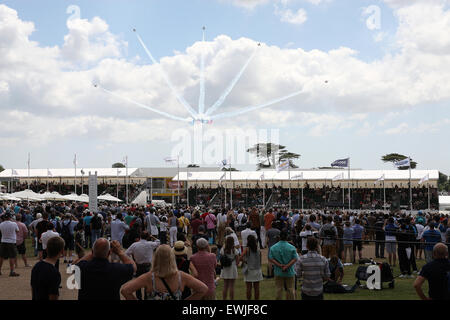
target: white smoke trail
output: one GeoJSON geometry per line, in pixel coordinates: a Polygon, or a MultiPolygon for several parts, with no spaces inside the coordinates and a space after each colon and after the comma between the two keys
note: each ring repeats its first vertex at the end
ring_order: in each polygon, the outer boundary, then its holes
{"type": "Polygon", "coordinates": [[[229,117],[233,117],[239,115],[259,109],[264,108],[269,106],[283,101],[301,94],[305,91],[302,88],[302,90],[283,97],[275,99],[272,100],[263,104],[255,106],[250,106],[243,108],[243,109],[232,112],[227,112],[219,114],[214,115],[210,116],[211,120],[216,119],[221,119],[229,117]]]}
{"type": "Polygon", "coordinates": [[[100,86],[96,84],[93,86],[101,88],[103,91],[116,97],[127,101],[140,107],[150,111],[154,112],[171,119],[174,120],[187,122],[191,120],[188,119],[175,116],[146,105],[142,104],[131,99],[120,95],[115,93],[100,86]]]}
{"type": "MultiPolygon", "coordinates": [[[[186,110],[190,113],[193,118],[197,118],[197,113],[189,104],[184,98],[179,95],[164,70],[161,67],[162,74],[167,84],[170,88],[172,92],[176,97],[179,102],[184,106],[186,110]]],[[[158,64],[158,63],[154,58],[150,51],[148,49],[135,29],[133,31],[135,32],[137,37],[147,54],[154,64],[158,64]]]]}
{"type": "MultiPolygon", "coordinates": [[[[202,49],[201,62],[201,68],[200,85],[200,89],[199,104],[198,109],[200,114],[204,113],[205,103],[205,76],[204,72],[205,64],[205,58],[203,50],[202,49]]],[[[203,27],[203,45],[204,47],[205,39],[205,27],[203,27]]]]}
{"type": "Polygon", "coordinates": [[[212,107],[207,110],[206,115],[209,115],[215,111],[222,105],[229,94],[230,94],[234,87],[240,79],[250,63],[256,55],[257,51],[255,50],[251,57],[248,60],[244,65],[240,71],[235,77],[227,88],[223,93],[220,98],[216,101],[212,107]]]}

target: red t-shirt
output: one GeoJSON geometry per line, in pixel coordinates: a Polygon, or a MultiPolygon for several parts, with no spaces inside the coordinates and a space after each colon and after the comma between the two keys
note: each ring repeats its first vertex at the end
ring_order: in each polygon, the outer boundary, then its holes
{"type": "Polygon", "coordinates": [[[197,219],[195,219],[191,221],[192,235],[198,234],[198,229],[200,225],[203,225],[203,223],[201,219],[195,218],[197,219]]]}

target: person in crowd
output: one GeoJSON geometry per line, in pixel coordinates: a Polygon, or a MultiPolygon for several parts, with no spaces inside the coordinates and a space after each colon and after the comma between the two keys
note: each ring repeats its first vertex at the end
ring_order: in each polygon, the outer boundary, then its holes
{"type": "Polygon", "coordinates": [[[399,229],[397,225],[396,225],[393,217],[389,217],[385,223],[384,229],[385,233],[386,245],[385,243],[387,254],[388,252],[388,258],[389,264],[393,267],[397,266],[396,265],[397,255],[396,256],[397,248],[396,250],[397,244],[397,234],[399,229]]]}
{"type": "MultiPolygon", "coordinates": [[[[147,215],[144,220],[144,225],[146,229],[149,234],[157,238],[159,233],[158,229],[158,225],[160,225],[160,220],[155,214],[155,209],[151,207],[147,215]]],[[[165,244],[167,242],[162,240],[163,237],[162,234],[160,238],[161,244],[165,244]]],[[[166,229],[165,232],[167,232],[168,231],[166,229]]],[[[166,217],[166,221],[167,223],[167,219],[166,217]]],[[[167,233],[164,235],[166,236],[167,233]]]]}
{"type": "MultiPolygon", "coordinates": [[[[16,216],[16,218],[15,222],[19,228],[19,232],[16,233],[16,245],[18,254],[20,254],[24,263],[25,267],[30,267],[27,260],[26,253],[26,246],[25,241],[29,236],[29,234],[27,226],[22,222],[21,223],[22,217],[22,216],[19,212],[16,216]]],[[[17,267],[17,258],[16,260],[16,269],[17,267]]]]}
{"type": "Polygon", "coordinates": [[[64,249],[64,241],[60,236],[54,237],[48,240],[47,247],[47,254],[46,258],[36,263],[31,272],[31,280],[30,280],[32,291],[32,300],[59,300],[59,290],[61,283],[61,274],[55,266],[56,263],[62,254],[64,249]]]}
{"type": "MultiPolygon", "coordinates": [[[[171,251],[175,254],[177,269],[191,275],[195,278],[198,278],[198,273],[195,267],[192,262],[188,258],[188,254],[187,256],[188,249],[183,241],[177,241],[171,251]]],[[[182,299],[185,300],[191,295],[191,291],[189,287],[185,287],[182,294],[182,299]]]]}
{"type": "Polygon", "coordinates": [[[418,217],[416,217],[415,222],[416,222],[415,225],[417,232],[415,249],[416,251],[416,256],[417,260],[422,260],[423,258],[423,246],[422,239],[424,231],[423,219],[418,219],[418,217]]]}
{"type": "Polygon", "coordinates": [[[209,212],[207,212],[207,214],[204,219],[206,226],[208,235],[211,240],[210,241],[211,243],[215,243],[216,239],[216,227],[217,221],[216,217],[213,213],[209,212]]]}
{"type": "Polygon", "coordinates": [[[435,225],[436,226],[434,222],[430,222],[429,225],[429,230],[423,232],[422,239],[424,243],[424,251],[425,259],[427,263],[431,262],[433,259],[433,249],[436,243],[441,242],[442,238],[440,232],[435,229],[435,225]]]}
{"type": "Polygon", "coordinates": [[[93,245],[92,240],[91,233],[90,224],[92,217],[91,211],[90,213],[87,209],[84,213],[83,219],[83,223],[85,234],[84,232],[85,237],[85,241],[86,249],[88,248],[92,248],[93,245]]]}
{"type": "Polygon", "coordinates": [[[192,221],[191,222],[191,232],[192,236],[195,236],[199,231],[199,227],[203,225],[203,223],[201,219],[200,220],[200,215],[198,211],[197,211],[195,212],[194,212],[192,221]]]}
{"type": "Polygon", "coordinates": [[[220,248],[224,245],[225,237],[225,229],[227,228],[228,224],[228,217],[227,213],[225,209],[222,209],[217,216],[217,244],[220,248]]]}
{"type": "MultiPolygon", "coordinates": [[[[138,242],[134,242],[126,251],[125,253],[135,261],[136,265],[136,272],[135,276],[138,277],[141,275],[150,271],[153,254],[154,250],[160,245],[160,241],[153,236],[149,235],[147,231],[142,231],[140,235],[140,239],[138,242]]],[[[142,301],[142,294],[141,290],[136,292],[137,299],[142,301]]]]}
{"type": "Polygon", "coordinates": [[[308,222],[300,233],[299,235],[301,239],[301,254],[303,255],[307,253],[307,241],[309,237],[313,237],[314,236],[314,232],[312,229],[310,224],[308,222]]]}
{"type": "Polygon", "coordinates": [[[450,300],[449,287],[448,289],[450,268],[449,252],[446,245],[442,243],[436,243],[433,248],[433,260],[424,265],[414,283],[414,287],[420,299],[425,300],[450,300]],[[428,281],[428,298],[424,293],[422,288],[425,281],[428,281]]]}
{"type": "Polygon", "coordinates": [[[355,263],[356,257],[356,250],[358,250],[358,254],[360,261],[363,257],[362,252],[363,247],[362,244],[362,240],[364,237],[364,229],[365,228],[360,225],[360,221],[359,219],[355,219],[355,223],[353,226],[353,263],[355,263]]]}
{"type": "Polygon", "coordinates": [[[99,238],[100,238],[103,231],[103,222],[101,218],[101,215],[99,216],[98,212],[94,212],[89,224],[91,236],[91,242],[93,243],[99,238]]]}
{"type": "Polygon", "coordinates": [[[222,296],[223,300],[227,300],[228,296],[232,300],[234,300],[234,289],[235,281],[238,276],[237,266],[239,262],[239,252],[235,249],[234,244],[234,240],[231,236],[225,239],[225,246],[221,248],[220,253],[224,260],[223,261],[221,257],[221,269],[220,278],[224,280],[223,292],[222,296]],[[224,266],[224,261],[228,261],[230,263],[224,266]]]}
{"type": "Polygon", "coordinates": [[[203,300],[216,300],[216,292],[215,294],[216,286],[215,282],[216,274],[217,259],[216,255],[209,252],[209,245],[208,241],[204,238],[200,238],[196,240],[196,247],[198,248],[198,252],[192,255],[190,259],[196,269],[198,273],[198,279],[208,286],[208,290],[203,297],[203,300]]]}
{"type": "Polygon", "coordinates": [[[3,220],[0,224],[1,241],[0,246],[0,276],[1,274],[1,269],[4,261],[9,259],[10,269],[9,277],[16,277],[20,275],[15,272],[16,261],[17,257],[17,249],[16,245],[17,239],[16,233],[20,232],[17,224],[11,220],[11,213],[7,213],[3,214],[3,220]]]}
{"type": "Polygon", "coordinates": [[[276,299],[281,301],[283,291],[286,291],[286,300],[293,300],[294,296],[294,279],[295,273],[293,265],[297,262],[298,256],[295,247],[287,242],[288,238],[288,232],[284,230],[280,232],[280,240],[270,248],[269,257],[269,262],[274,265],[274,269],[276,292],[276,299]]]}
{"type": "Polygon", "coordinates": [[[166,216],[162,216],[160,220],[159,238],[162,245],[163,244],[167,244],[167,237],[169,228],[168,225],[168,220],[166,216]]]}
{"type": "Polygon", "coordinates": [[[180,216],[177,220],[178,231],[179,233],[183,233],[186,235],[188,234],[188,230],[190,225],[190,222],[188,218],[186,217],[184,212],[182,212],[181,211],[180,216]]]}
{"type": "Polygon", "coordinates": [[[192,252],[193,254],[197,253],[198,249],[196,244],[198,239],[202,238],[208,241],[209,241],[209,238],[205,231],[205,227],[204,225],[200,225],[198,229],[198,233],[192,236],[191,241],[192,239],[192,252]]]}
{"type": "MultiPolygon", "coordinates": [[[[116,218],[111,222],[111,241],[118,241],[121,246],[122,246],[124,236],[126,231],[130,229],[130,228],[123,220],[123,215],[119,214],[114,217],[116,218]]],[[[111,257],[113,261],[118,261],[118,257],[116,256],[114,251],[113,250],[111,257]]]]}
{"type": "Polygon", "coordinates": [[[330,280],[338,283],[341,284],[344,276],[344,269],[343,265],[341,261],[337,255],[331,257],[328,261],[330,273],[330,280]]]}
{"type": "Polygon", "coordinates": [[[242,246],[244,250],[247,246],[247,239],[249,235],[253,235],[253,236],[257,237],[257,234],[254,229],[253,231],[251,228],[251,224],[252,223],[248,222],[245,229],[241,231],[241,234],[242,246]]]}
{"type": "Polygon", "coordinates": [[[259,246],[262,247],[262,243],[260,231],[261,229],[260,217],[257,209],[256,208],[252,208],[249,217],[249,221],[251,225],[251,229],[257,234],[257,238],[259,243],[259,246]]]}
{"type": "Polygon", "coordinates": [[[351,225],[350,221],[346,221],[344,227],[343,233],[344,243],[344,262],[347,262],[347,251],[350,259],[350,262],[353,262],[355,258],[354,259],[353,252],[353,233],[354,231],[352,226],[351,225]]]}
{"type": "Polygon", "coordinates": [[[169,236],[170,240],[170,245],[172,248],[174,244],[177,240],[177,231],[178,233],[177,224],[177,217],[171,212],[169,212],[168,217],[169,236]]]}
{"type": "MultiPolygon", "coordinates": [[[[60,236],[55,230],[55,226],[50,222],[48,222],[47,225],[47,231],[43,233],[42,233],[41,237],[39,241],[42,243],[43,253],[43,259],[45,259],[47,255],[47,250],[46,250],[49,239],[60,236]]],[[[55,266],[59,271],[59,259],[57,259],[55,266]]]]}
{"type": "Polygon", "coordinates": [[[320,229],[319,234],[320,236],[323,240],[322,252],[323,254],[327,259],[336,254],[336,248],[338,243],[337,236],[338,236],[336,227],[332,224],[333,220],[332,216],[327,216],[329,217],[326,217],[324,225],[320,229]]]}
{"type": "Polygon", "coordinates": [[[259,283],[263,280],[262,269],[262,258],[260,249],[258,248],[258,244],[255,237],[253,235],[249,235],[247,239],[248,245],[244,250],[240,258],[244,265],[243,269],[244,281],[246,284],[246,296],[247,300],[251,300],[252,294],[252,287],[254,292],[254,299],[259,301],[260,292],[260,288],[259,283]]]}
{"type": "Polygon", "coordinates": [[[301,292],[302,300],[323,300],[323,282],[329,280],[330,276],[330,270],[327,259],[317,253],[318,245],[318,241],[315,237],[308,238],[307,245],[308,253],[299,257],[299,258],[295,265],[296,274],[298,278],[303,278],[303,280],[301,292]]]}
{"type": "Polygon", "coordinates": [[[131,258],[126,255],[117,239],[110,242],[104,238],[99,238],[94,244],[92,252],[81,259],[76,265],[80,268],[81,276],[81,288],[78,292],[78,300],[120,300],[120,289],[122,285],[131,280],[137,269],[135,262],[131,258]],[[117,263],[109,262],[107,258],[113,253],[118,256],[122,263],[117,263]]]}
{"type": "Polygon", "coordinates": [[[64,263],[72,264],[72,253],[75,247],[75,243],[74,232],[75,228],[78,224],[78,219],[71,214],[70,213],[66,213],[65,217],[60,223],[61,236],[65,242],[64,255],[63,253],[64,259],[64,263]]]}
{"type": "Polygon", "coordinates": [[[400,227],[398,234],[397,232],[398,248],[398,254],[400,270],[401,273],[400,278],[412,278],[411,269],[411,263],[412,253],[410,241],[411,241],[411,234],[408,229],[406,224],[404,222],[400,227]]]}
{"type": "MultiPolygon", "coordinates": [[[[271,247],[279,241],[280,231],[276,226],[277,226],[277,222],[273,220],[272,221],[270,228],[266,230],[266,241],[268,248],[268,256],[270,253],[271,247]]],[[[267,278],[273,278],[274,276],[274,271],[273,273],[274,268],[272,263],[271,263],[269,258],[267,266],[267,278]]]]}
{"type": "Polygon", "coordinates": [[[385,258],[384,254],[385,248],[385,231],[383,230],[384,222],[382,218],[378,216],[374,224],[375,234],[375,257],[378,258],[384,259],[385,258]]]}
{"type": "Polygon", "coordinates": [[[139,290],[145,288],[148,300],[182,300],[182,294],[185,288],[189,288],[192,293],[186,300],[200,300],[207,293],[208,288],[203,282],[184,272],[178,270],[174,253],[170,246],[166,245],[162,245],[157,248],[153,257],[151,271],[146,273],[127,283],[122,287],[121,292],[122,296],[129,300],[136,300],[134,293],[139,290]]]}
{"type": "Polygon", "coordinates": [[[36,238],[38,255],[40,260],[44,259],[43,258],[43,253],[42,242],[39,241],[41,238],[42,233],[46,232],[48,227],[48,213],[43,211],[42,216],[42,220],[36,224],[35,229],[36,238]]]}

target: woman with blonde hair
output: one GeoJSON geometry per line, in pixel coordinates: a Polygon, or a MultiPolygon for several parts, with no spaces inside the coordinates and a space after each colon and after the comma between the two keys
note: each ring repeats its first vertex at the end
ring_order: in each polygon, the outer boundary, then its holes
{"type": "Polygon", "coordinates": [[[169,245],[162,245],[157,248],[153,257],[152,267],[150,271],[133,280],[126,283],[121,290],[121,294],[128,300],[136,300],[134,293],[138,290],[145,288],[148,300],[182,300],[182,293],[186,288],[190,288],[192,293],[186,300],[199,300],[207,293],[208,287],[201,281],[186,273],[179,271],[177,267],[175,255],[169,245]]]}

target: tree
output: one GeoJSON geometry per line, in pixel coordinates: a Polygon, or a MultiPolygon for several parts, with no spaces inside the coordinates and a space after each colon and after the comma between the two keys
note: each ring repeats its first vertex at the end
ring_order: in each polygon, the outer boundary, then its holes
{"type": "MultiPolygon", "coordinates": [[[[387,154],[383,156],[382,156],[381,160],[384,162],[392,162],[392,163],[409,158],[407,156],[395,153],[390,153],[392,154],[387,154]]],[[[415,169],[417,165],[417,162],[416,162],[411,159],[411,169],[415,169]]],[[[402,170],[407,170],[410,168],[407,166],[405,167],[400,167],[397,169],[402,170]]]]}
{"type": "Polygon", "coordinates": [[[120,163],[114,163],[112,166],[112,168],[125,168],[125,165],[124,164],[119,162],[120,163]]]}
{"type": "Polygon", "coordinates": [[[450,181],[448,178],[448,176],[440,172],[439,173],[438,186],[438,190],[441,191],[449,191],[450,189],[450,181]]]}
{"type": "Polygon", "coordinates": [[[0,166],[0,172],[1,172],[5,170],[3,166],[1,164],[0,166]]]}
{"type": "Polygon", "coordinates": [[[291,168],[299,168],[294,164],[293,160],[298,159],[301,155],[288,151],[285,146],[280,145],[271,143],[258,143],[246,151],[253,154],[258,158],[257,171],[265,168],[275,168],[281,161],[288,160],[291,168]]]}

